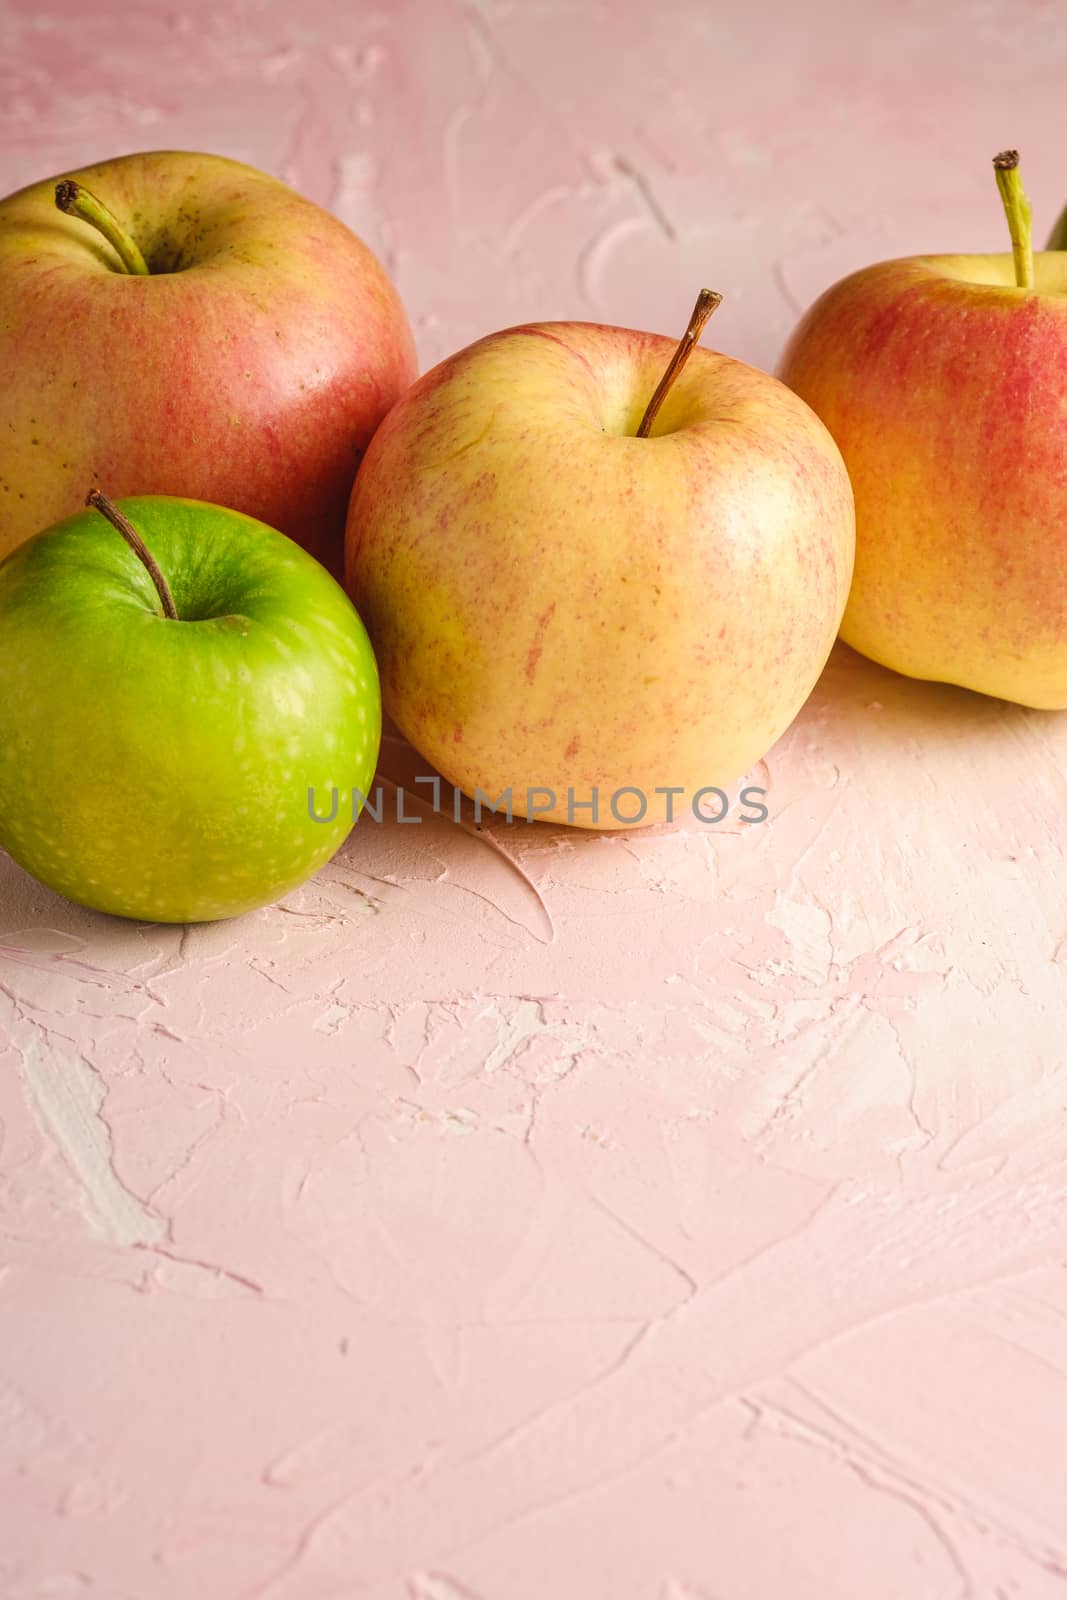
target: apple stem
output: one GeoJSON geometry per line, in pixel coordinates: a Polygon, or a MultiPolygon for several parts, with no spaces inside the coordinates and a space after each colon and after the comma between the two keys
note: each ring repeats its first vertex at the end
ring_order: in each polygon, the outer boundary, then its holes
{"type": "Polygon", "coordinates": [[[686,363],[699,340],[706,323],[722,301],[722,296],[714,291],[702,289],[699,294],[689,323],[646,409],[636,433],[637,438],[647,438],[657,414],[670,389],[686,363]]]}
{"type": "Polygon", "coordinates": [[[1019,169],[1019,155],[1017,150],[1006,150],[993,157],[995,177],[1007,220],[1011,239],[1017,288],[1030,288],[1034,287],[1032,236],[1031,224],[1032,216],[1030,203],[1023,189],[1019,169]]]}
{"type": "Polygon", "coordinates": [[[102,514],[124,538],[148,572],[154,584],[162,604],[164,615],[171,620],[179,620],[178,615],[169,586],[161,570],[140,535],[117,505],[95,487],[86,497],[86,505],[92,507],[102,514]]]}
{"type": "Polygon", "coordinates": [[[1045,245],[1045,251],[1067,251],[1067,208],[1060,215],[1045,245]]]}
{"type": "Polygon", "coordinates": [[[149,268],[137,244],[123,228],[109,208],[90,191],[72,179],[66,179],[57,183],[55,189],[55,203],[60,210],[95,227],[112,246],[118,255],[126,272],[132,275],[150,275],[149,268]]]}

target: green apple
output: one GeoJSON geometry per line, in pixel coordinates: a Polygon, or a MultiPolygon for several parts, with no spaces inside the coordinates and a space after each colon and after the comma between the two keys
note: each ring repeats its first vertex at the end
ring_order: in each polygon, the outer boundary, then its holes
{"type": "Polygon", "coordinates": [[[250,517],[199,501],[159,496],[111,502],[94,494],[92,507],[31,538],[0,564],[0,844],[38,880],[86,907],[156,922],[215,920],[265,905],[299,885],[331,857],[352,825],[354,801],[368,792],[379,749],[381,714],[376,662],[360,618],[339,585],[312,557],[282,534],[250,517]]]}

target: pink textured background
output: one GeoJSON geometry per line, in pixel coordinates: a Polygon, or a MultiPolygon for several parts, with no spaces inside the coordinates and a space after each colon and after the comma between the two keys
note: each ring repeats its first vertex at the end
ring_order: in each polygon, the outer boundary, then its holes
{"type": "MultiPolygon", "coordinates": [[[[752,778],[770,789],[768,823],[599,839],[550,828],[358,827],[330,869],[284,904],[233,924],[184,930],[128,925],[74,910],[0,860],[0,1597],[19,1600],[1058,1600],[1067,1593],[1067,903],[1063,855],[1067,720],[896,678],[839,647],[808,708],[752,778]]],[[[771,366],[799,308],[842,272],[887,254],[1004,246],[989,156],[1019,144],[1042,238],[1067,192],[1063,131],[1067,30],[1058,0],[882,0],[862,6],[480,0],[79,6],[8,0],[0,13],[0,189],[137,147],[207,147],[275,171],[349,221],[387,261],[411,310],[425,364],[493,327],[541,315],[589,317],[678,332],[701,281],[725,293],[711,342],[771,366]]],[[[393,740],[382,768],[402,780],[411,757],[393,740]]]]}

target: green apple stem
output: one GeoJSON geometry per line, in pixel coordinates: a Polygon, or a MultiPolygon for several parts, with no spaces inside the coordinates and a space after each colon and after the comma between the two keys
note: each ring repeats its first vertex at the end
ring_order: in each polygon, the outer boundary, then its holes
{"type": "Polygon", "coordinates": [[[996,180],[1008,224],[1012,245],[1016,285],[1021,288],[1032,288],[1034,284],[1032,237],[1032,216],[1030,203],[1024,191],[1019,171],[1019,153],[1014,150],[1006,150],[995,156],[993,162],[996,180]]]}
{"type": "Polygon", "coordinates": [[[109,208],[90,191],[72,179],[65,179],[55,185],[55,203],[60,210],[95,227],[112,246],[122,262],[124,270],[131,275],[149,275],[149,268],[137,244],[123,228],[109,208]]]}
{"type": "Polygon", "coordinates": [[[160,598],[165,618],[178,621],[178,615],[169,586],[161,570],[140,535],[117,505],[97,489],[92,489],[87,496],[86,505],[94,508],[104,516],[124,538],[150,575],[160,598]]]}
{"type": "Polygon", "coordinates": [[[637,438],[647,438],[659,409],[699,340],[706,323],[721,303],[723,297],[714,291],[702,289],[699,294],[689,323],[646,409],[636,433],[637,438]]]}

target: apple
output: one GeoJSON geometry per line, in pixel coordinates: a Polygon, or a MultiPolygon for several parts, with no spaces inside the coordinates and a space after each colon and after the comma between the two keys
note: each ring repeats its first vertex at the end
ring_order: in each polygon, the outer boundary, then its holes
{"type": "Polygon", "coordinates": [[[287,533],[340,575],[346,505],[358,460],[380,419],[417,372],[411,335],[401,302],[373,254],[340,222],[272,177],[221,156],[154,151],[127,156],[31,185],[0,202],[0,559],[23,540],[80,507],[87,483],[106,482],[114,495],[157,493],[184,495],[230,506],[287,533]]]}
{"type": "Polygon", "coordinates": [[[284,535],[242,514],[185,498],[135,497],[115,503],[94,493],[91,507],[22,544],[0,566],[0,845],[42,883],[89,908],[159,923],[212,920],[235,915],[282,897],[323,865],[343,841],[375,770],[380,734],[380,697],[374,657],[362,623],[340,585],[313,558],[284,535]]]}
{"type": "Polygon", "coordinates": [[[835,437],[853,480],[857,519],[856,569],[842,630],[845,641],[880,663],[917,678],[942,680],[1037,708],[1067,708],[1067,432],[1063,422],[1067,379],[1067,255],[1030,250],[1029,207],[1021,188],[1015,151],[997,157],[997,175],[1013,239],[1013,253],[925,256],[888,261],[856,272],[826,291],[801,320],[783,356],[779,375],[814,408],[835,437]]]}
{"type": "Polygon", "coordinates": [[[815,415],[776,379],[717,352],[692,348],[717,297],[704,292],[681,344],[653,334],[576,322],[520,326],[487,336],[441,363],[406,392],[377,431],[353,488],[346,538],[346,580],[376,648],[386,708],[409,740],[453,785],[475,798],[509,791],[514,813],[604,829],[678,820],[706,787],[732,782],[767,751],[800,709],[824,665],[838,628],[851,574],[854,536],[852,492],[836,446],[815,415]]]}

